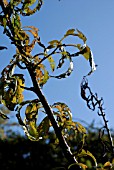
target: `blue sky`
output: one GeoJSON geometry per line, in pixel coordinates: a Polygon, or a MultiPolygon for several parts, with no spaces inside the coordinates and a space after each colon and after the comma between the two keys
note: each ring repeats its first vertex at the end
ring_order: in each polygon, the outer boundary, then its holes
{"type": "MultiPolygon", "coordinates": [[[[64,35],[67,30],[71,28],[78,29],[86,35],[87,39],[87,43],[90,47],[93,53],[95,62],[98,66],[96,71],[88,78],[89,84],[91,88],[94,93],[98,93],[99,98],[103,97],[104,101],[104,105],[106,116],[109,121],[109,127],[114,128],[113,119],[114,121],[114,78],[113,74],[114,70],[114,23],[114,1],[112,0],[109,1],[105,0],[97,1],[99,0],[78,0],[80,1],[72,0],[60,0],[62,1],[54,0],[44,0],[44,4],[39,12],[34,15],[30,17],[26,17],[22,19],[23,23],[23,26],[28,25],[33,25],[39,28],[39,34],[41,41],[45,44],[54,39],[60,39],[64,35]]],[[[85,75],[90,71],[90,67],[88,62],[81,56],[74,60],[74,70],[70,77],[61,80],[53,79],[49,80],[47,84],[44,86],[43,91],[49,103],[52,104],[57,101],[61,102],[65,102],[69,106],[71,110],[75,121],[80,121],[77,119],[81,119],[90,124],[94,118],[97,126],[102,125],[102,118],[97,115],[97,109],[95,113],[88,109],[85,103],[80,96],[80,84],[83,77],[85,75]]],[[[0,72],[8,63],[8,62],[15,53],[15,47],[11,45],[9,40],[2,33],[3,30],[0,27],[1,40],[0,45],[4,45],[8,46],[8,50],[0,51],[0,55],[1,59],[0,64],[0,72]]],[[[26,98],[31,98],[31,94],[26,93],[26,98]]],[[[30,76],[26,75],[28,80],[29,83],[29,77],[30,76]]],[[[72,37],[69,41],[72,41],[72,37]]],[[[38,53],[38,51],[35,52],[38,53]]]]}

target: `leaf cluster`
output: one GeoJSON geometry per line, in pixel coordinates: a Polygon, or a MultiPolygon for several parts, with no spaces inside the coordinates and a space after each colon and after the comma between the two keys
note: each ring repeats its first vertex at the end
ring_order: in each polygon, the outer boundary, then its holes
{"type": "MultiPolygon", "coordinates": [[[[69,77],[73,71],[74,58],[82,56],[88,61],[91,69],[89,73],[84,76],[84,78],[92,74],[96,69],[96,65],[94,61],[93,54],[90,48],[87,44],[87,38],[80,30],[72,28],[66,31],[66,32],[60,40],[53,40],[49,41],[47,46],[43,43],[39,34],[39,29],[34,26],[22,26],[21,16],[29,16],[33,14],[41,8],[43,1],[41,0],[16,0],[18,1],[12,0],[8,1],[4,0],[0,2],[2,10],[0,14],[0,25],[4,28],[3,33],[11,40],[11,44],[14,44],[16,48],[15,54],[12,58],[8,65],[4,68],[1,74],[0,83],[0,98],[1,104],[3,104],[11,111],[15,111],[17,112],[16,116],[26,135],[30,140],[34,141],[38,141],[41,139],[46,138],[51,126],[55,131],[57,138],[55,141],[56,146],[60,145],[62,148],[65,156],[68,160],[70,165],[67,169],[72,170],[74,166],[80,169],[86,169],[90,167],[80,162],[81,158],[86,157],[90,157],[94,163],[94,167],[98,168],[96,159],[92,153],[84,148],[86,141],[86,137],[87,135],[86,130],[81,123],[73,121],[71,111],[65,103],[59,102],[49,105],[45,97],[42,92],[43,87],[47,83],[49,79],[54,78],[60,79],[69,77]],[[38,98],[31,100],[25,100],[23,91],[33,92],[38,98]],[[25,86],[26,82],[26,78],[23,73],[23,70],[27,70],[30,76],[32,83],[32,87],[25,86]],[[78,142],[77,148],[71,152],[71,144],[73,139],[76,139],[78,142]],[[56,71],[62,69],[64,66],[66,61],[70,62],[68,63],[66,71],[56,75],[56,71]],[[77,44],[71,43],[67,43],[66,39],[70,36],[72,36],[72,38],[76,39],[77,44]],[[44,119],[38,124],[39,113],[44,114],[44,119]],[[39,46],[41,50],[36,50],[35,56],[33,52],[34,48],[39,46]],[[22,73],[21,74],[16,72],[16,68],[20,69],[22,73]],[[74,48],[75,53],[72,53],[72,48],[74,48]],[[77,42],[79,41],[83,42],[80,44],[77,42]],[[25,118],[21,117],[23,112],[24,117],[25,118]],[[58,59],[58,63],[56,62],[56,58],[58,59]],[[33,37],[31,42],[31,36],[33,37]],[[49,69],[47,66],[49,63],[49,69]]],[[[99,107],[105,121],[106,128],[109,132],[102,108],[102,104],[100,102],[97,97],[92,94],[87,82],[82,82],[81,87],[81,96],[86,102],[90,110],[92,105],[94,111],[97,104],[100,104],[99,107]],[[86,95],[86,90],[88,89],[91,95],[88,98],[86,95]],[[96,99],[97,103],[93,103],[96,99]]],[[[109,163],[105,163],[103,168],[105,169],[110,166],[109,163]]],[[[0,45],[0,50],[6,49],[8,48],[0,45]]],[[[7,118],[2,112],[1,117],[7,118]]]]}

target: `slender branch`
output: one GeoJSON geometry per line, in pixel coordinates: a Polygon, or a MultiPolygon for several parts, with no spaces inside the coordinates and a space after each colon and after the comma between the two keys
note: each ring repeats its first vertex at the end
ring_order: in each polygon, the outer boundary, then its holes
{"type": "Polygon", "coordinates": [[[102,116],[105,126],[103,127],[106,128],[109,140],[111,150],[112,154],[113,156],[114,154],[114,146],[113,141],[108,125],[108,120],[107,122],[106,117],[103,107],[103,101],[102,97],[101,99],[98,99],[98,95],[96,94],[94,95],[91,90],[89,86],[88,87],[88,83],[87,79],[84,78],[81,84],[81,94],[82,98],[86,101],[88,108],[94,111],[96,109],[96,105],[98,109],[98,115],[101,116],[102,116]],[[86,93],[87,89],[89,91],[89,95],[87,97],[86,93]]]}
{"type": "Polygon", "coordinates": [[[31,77],[33,83],[34,91],[40,100],[50,120],[55,131],[56,135],[59,140],[60,145],[63,150],[63,152],[65,156],[69,162],[70,164],[75,163],[77,163],[77,161],[73,155],[70,149],[70,148],[67,143],[61,132],[61,131],[53,115],[54,115],[52,110],[46,99],[41,90],[39,86],[37,81],[36,80],[34,71],[31,69],[32,68],[27,66],[28,71],[31,77]]]}

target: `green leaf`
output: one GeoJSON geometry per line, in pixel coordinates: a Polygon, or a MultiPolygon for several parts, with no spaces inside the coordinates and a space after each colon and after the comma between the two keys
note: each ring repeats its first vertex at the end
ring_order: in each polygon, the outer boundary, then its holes
{"type": "MultiPolygon", "coordinates": [[[[52,106],[52,108],[56,108],[57,109],[59,114],[61,118],[61,122],[63,118],[63,122],[67,120],[69,121],[67,122],[72,121],[72,115],[71,111],[68,106],[64,103],[60,102],[56,102],[58,103],[54,103],[52,106]]],[[[58,114],[57,115],[58,117],[58,114]]]]}
{"type": "Polygon", "coordinates": [[[6,28],[7,24],[7,20],[4,16],[3,21],[4,30],[6,28]]]}
{"type": "Polygon", "coordinates": [[[2,117],[4,119],[9,119],[9,117],[3,113],[3,112],[0,108],[0,117],[2,117]]]}
{"type": "Polygon", "coordinates": [[[51,45],[52,45],[56,46],[60,44],[60,41],[56,40],[51,40],[53,41],[47,42],[51,45]]]}
{"type": "Polygon", "coordinates": [[[87,39],[85,35],[80,31],[77,29],[78,34],[76,35],[81,39],[82,39],[84,43],[85,43],[87,39]]]}
{"type": "Polygon", "coordinates": [[[65,36],[72,35],[74,34],[75,29],[70,29],[66,32],[65,36]]]}
{"type": "Polygon", "coordinates": [[[81,153],[78,154],[78,157],[82,157],[89,156],[93,159],[94,162],[96,167],[97,167],[97,163],[96,159],[91,152],[87,151],[86,152],[83,148],[81,152],[81,153]]]}
{"type": "Polygon", "coordinates": [[[37,130],[39,134],[39,136],[45,137],[45,134],[46,136],[49,130],[50,124],[50,122],[48,116],[46,116],[42,121],[37,128],[37,130]]]}
{"type": "Polygon", "coordinates": [[[45,69],[44,68],[44,73],[41,80],[40,79],[40,84],[41,88],[45,83],[46,85],[46,83],[49,78],[49,72],[45,69]]]}
{"type": "Polygon", "coordinates": [[[26,119],[30,121],[34,119],[36,119],[36,118],[38,111],[38,104],[35,102],[31,102],[33,103],[28,104],[25,111],[26,119]]]}
{"type": "MultiPolygon", "coordinates": [[[[61,74],[56,76],[51,76],[51,75],[49,76],[55,78],[59,79],[66,78],[71,75],[71,74],[73,70],[73,62],[71,58],[69,57],[70,64],[66,72],[65,72],[61,74]]],[[[62,62],[62,64],[63,64],[63,63],[62,62]]]]}
{"type": "Polygon", "coordinates": [[[77,129],[80,133],[86,133],[86,128],[85,130],[84,126],[82,126],[79,122],[75,122],[77,129]]]}
{"type": "Polygon", "coordinates": [[[50,66],[53,72],[55,69],[55,62],[53,58],[51,57],[53,56],[49,56],[48,59],[48,60],[50,64],[50,66]]]}
{"type": "Polygon", "coordinates": [[[82,46],[79,44],[77,44],[77,48],[81,51],[79,53],[78,51],[78,56],[79,54],[83,55],[86,60],[89,60],[89,63],[91,67],[91,71],[85,76],[87,76],[94,72],[96,70],[96,66],[94,61],[93,54],[89,47],[85,44],[82,46]]]}

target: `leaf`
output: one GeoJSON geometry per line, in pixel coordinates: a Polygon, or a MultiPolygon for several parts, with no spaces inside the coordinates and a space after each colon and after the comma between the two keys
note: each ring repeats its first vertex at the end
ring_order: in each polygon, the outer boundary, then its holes
{"type": "Polygon", "coordinates": [[[59,61],[59,65],[58,63],[57,69],[62,67],[62,66],[64,63],[65,59],[68,59],[69,58],[68,53],[69,52],[66,52],[65,50],[61,52],[62,56],[60,60],[59,61]]]}
{"type": "Polygon", "coordinates": [[[72,35],[74,34],[75,29],[70,29],[66,32],[65,36],[72,35]]]}
{"type": "Polygon", "coordinates": [[[60,41],[60,42],[66,38],[67,36],[71,35],[75,35],[74,31],[76,30],[74,29],[69,29],[65,34],[61,40],[60,41]]]}
{"type": "Polygon", "coordinates": [[[9,117],[3,113],[3,112],[0,108],[0,117],[2,117],[4,119],[9,119],[9,117]]]}
{"type": "Polygon", "coordinates": [[[27,31],[31,33],[33,33],[31,34],[35,37],[33,38],[38,38],[38,28],[37,28],[33,26],[26,26],[23,28],[30,28],[30,30],[25,30],[27,31]]]}
{"type": "Polygon", "coordinates": [[[89,75],[95,71],[96,69],[96,67],[93,56],[92,52],[91,50],[91,54],[89,60],[89,62],[91,67],[91,71],[87,74],[89,75]]]}
{"type": "Polygon", "coordinates": [[[48,59],[49,62],[52,70],[53,72],[55,69],[55,62],[53,58],[51,57],[53,56],[49,56],[48,59]]]}
{"type": "Polygon", "coordinates": [[[50,124],[50,122],[48,116],[46,116],[42,121],[37,128],[37,130],[39,134],[40,137],[45,137],[45,134],[46,136],[49,130],[50,124]]]}
{"type": "Polygon", "coordinates": [[[36,119],[36,118],[38,111],[38,104],[35,102],[31,102],[33,103],[28,104],[25,111],[26,118],[28,121],[32,121],[32,120],[36,119]]]}
{"type": "Polygon", "coordinates": [[[30,7],[32,5],[37,1],[35,0],[24,0],[24,8],[30,7]]]}
{"type": "MultiPolygon", "coordinates": [[[[37,131],[35,130],[34,132],[35,132],[35,134],[33,134],[32,132],[30,132],[30,129],[28,129],[28,127],[26,125],[27,124],[26,118],[24,120],[22,127],[23,127],[24,132],[28,138],[28,139],[30,139],[31,141],[39,141],[40,140],[40,137],[38,135],[37,131]],[[31,134],[32,134],[32,135],[31,134]],[[32,135],[33,135],[33,136],[32,135]]],[[[31,124],[32,128],[34,129],[35,127],[33,128],[34,125],[31,124]]]]}
{"type": "Polygon", "coordinates": [[[52,108],[56,108],[58,111],[59,115],[57,114],[58,117],[60,114],[61,121],[65,122],[65,124],[67,119],[68,123],[70,121],[72,121],[72,115],[71,111],[68,106],[64,103],[60,102],[56,102],[58,103],[54,103],[52,106],[52,108]]]}
{"type": "Polygon", "coordinates": [[[96,66],[94,61],[93,54],[89,47],[85,44],[82,46],[79,44],[77,44],[77,48],[81,51],[76,54],[79,55],[80,54],[84,56],[86,60],[89,60],[89,63],[91,67],[91,71],[85,76],[87,76],[94,72],[96,70],[96,66]]]}
{"type": "Polygon", "coordinates": [[[60,41],[56,40],[51,40],[53,41],[47,42],[51,45],[52,45],[56,46],[60,44],[60,41]]]}
{"type": "Polygon", "coordinates": [[[7,25],[7,20],[4,16],[3,21],[4,31],[7,25]]]}
{"type": "Polygon", "coordinates": [[[76,122],[76,126],[78,131],[81,133],[86,133],[86,129],[78,122],[76,122]]]}
{"type": "Polygon", "coordinates": [[[80,169],[84,170],[88,167],[84,164],[80,163],[73,163],[75,164],[70,164],[72,165],[68,166],[68,170],[82,170],[80,169]]]}
{"type": "Polygon", "coordinates": [[[87,151],[86,152],[83,148],[81,152],[81,153],[78,154],[78,157],[82,157],[89,156],[93,159],[94,162],[96,167],[97,167],[97,163],[96,159],[91,152],[87,151]]]}
{"type": "Polygon", "coordinates": [[[112,168],[112,163],[110,163],[109,161],[105,163],[103,167],[105,168],[103,169],[110,170],[108,169],[112,168]]]}
{"type": "Polygon", "coordinates": [[[71,58],[69,56],[70,63],[69,67],[66,72],[56,76],[51,76],[51,75],[49,76],[55,78],[59,79],[66,78],[71,75],[71,74],[73,70],[73,62],[71,58]]]}
{"type": "Polygon", "coordinates": [[[44,73],[40,81],[40,83],[39,81],[41,88],[45,83],[46,85],[46,83],[49,78],[49,74],[47,70],[45,69],[44,68],[44,73]]]}
{"type": "Polygon", "coordinates": [[[77,36],[81,39],[82,39],[84,43],[84,45],[87,39],[85,35],[80,31],[77,29],[76,29],[78,33],[77,36]]]}
{"type": "Polygon", "coordinates": [[[25,0],[22,7],[21,12],[22,15],[25,16],[29,16],[33,14],[38,10],[40,10],[40,9],[43,4],[43,0],[38,0],[38,2],[37,2],[35,7],[31,10],[30,7],[31,6],[33,5],[34,7],[36,0],[28,0],[30,1],[26,0],[25,0]]]}
{"type": "MultiPolygon", "coordinates": [[[[49,78],[49,73],[46,69],[44,65],[42,64],[43,63],[39,64],[35,71],[36,73],[36,78],[40,86],[43,87],[43,85],[47,82],[50,77],[49,78]]],[[[39,60],[37,57],[38,61],[39,61],[39,60]]]]}
{"type": "Polygon", "coordinates": [[[81,51],[77,53],[79,54],[77,55],[81,54],[86,58],[84,59],[89,60],[91,53],[91,51],[89,47],[88,47],[85,43],[82,47],[81,44],[77,44],[77,48],[81,51]]]}

